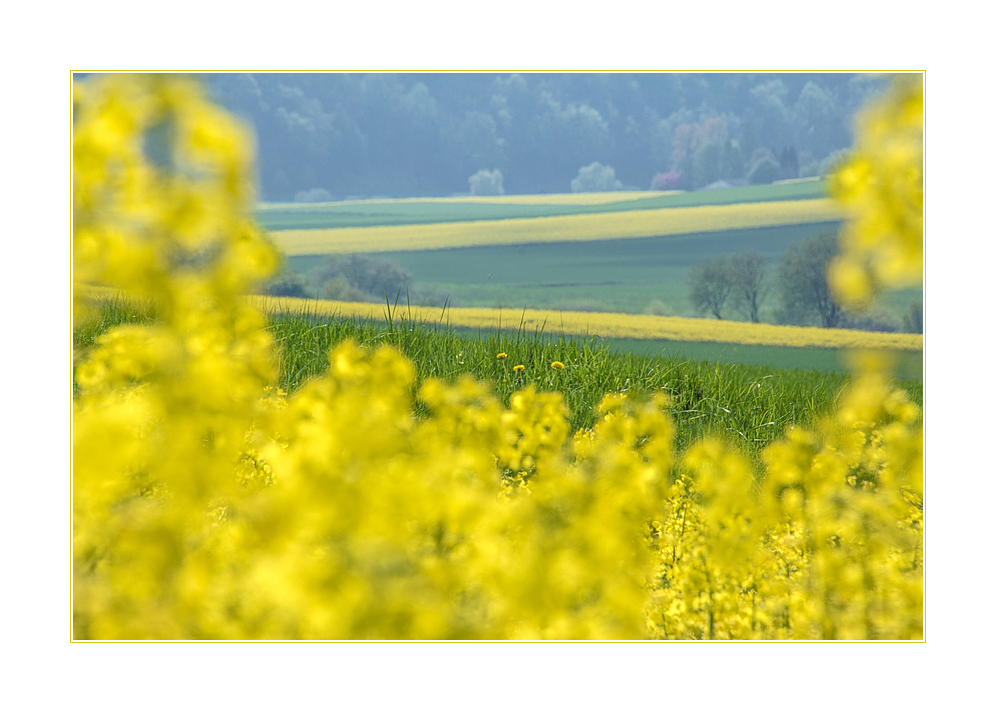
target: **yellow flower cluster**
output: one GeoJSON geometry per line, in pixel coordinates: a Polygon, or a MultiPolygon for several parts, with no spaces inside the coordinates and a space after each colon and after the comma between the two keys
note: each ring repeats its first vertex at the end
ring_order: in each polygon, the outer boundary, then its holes
{"type": "Polygon", "coordinates": [[[832,176],[831,191],[854,212],[854,217],[841,234],[842,255],[833,266],[829,275],[838,298],[842,303],[859,308],[868,306],[879,289],[885,286],[916,286],[922,279],[923,229],[923,76],[918,74],[901,76],[887,95],[866,110],[860,118],[860,129],[854,155],[832,176]]]}
{"type": "Polygon", "coordinates": [[[372,353],[346,342],[330,352],[330,370],[290,396],[274,388],[276,361],[260,315],[239,295],[273,266],[274,253],[244,221],[250,198],[247,145],[241,129],[207,102],[195,83],[171,77],[138,78],[118,75],[77,88],[74,121],[74,278],[110,285],[153,301],[161,318],[153,325],[112,328],[75,364],[80,396],[73,401],[73,608],[75,638],[355,639],[920,637],[921,628],[922,453],[918,410],[874,370],[855,382],[834,417],[812,433],[796,429],[765,451],[763,475],[718,439],[702,441],[676,463],[666,397],[604,396],[593,429],[570,435],[563,396],[526,387],[504,407],[487,386],[467,376],[453,383],[429,379],[415,393],[413,364],[389,346],[372,353]],[[415,417],[416,399],[429,415],[415,417]]]}
{"type": "Polygon", "coordinates": [[[763,451],[764,477],[758,481],[745,459],[719,440],[707,439],[690,448],[683,461],[685,471],[670,489],[664,520],[653,523],[660,553],[651,619],[655,634],[668,638],[780,638],[909,639],[922,637],[922,438],[918,410],[901,391],[892,391],[881,373],[868,372],[851,384],[834,415],[813,432],[795,428],[763,451]]]}

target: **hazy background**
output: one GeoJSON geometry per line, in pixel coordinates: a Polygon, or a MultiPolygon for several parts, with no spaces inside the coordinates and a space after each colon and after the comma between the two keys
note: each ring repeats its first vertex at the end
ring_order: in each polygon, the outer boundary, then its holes
{"type": "Polygon", "coordinates": [[[837,152],[852,145],[855,111],[887,85],[888,76],[835,73],[619,73],[501,74],[479,73],[264,73],[202,75],[215,99],[251,124],[257,134],[260,195],[262,201],[310,201],[368,197],[444,196],[470,193],[469,178],[478,171],[501,172],[500,189],[509,194],[569,192],[581,169],[597,161],[606,168],[598,177],[601,189],[699,188],[717,181],[761,183],[779,179],[820,175],[837,152]]]}

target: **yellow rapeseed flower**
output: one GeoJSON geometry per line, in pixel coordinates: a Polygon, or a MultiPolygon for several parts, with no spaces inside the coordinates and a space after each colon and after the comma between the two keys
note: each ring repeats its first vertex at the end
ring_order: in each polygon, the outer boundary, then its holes
{"type": "Polygon", "coordinates": [[[719,437],[708,437],[687,448],[676,479],[674,427],[667,395],[607,394],[595,409],[596,424],[570,438],[565,395],[529,386],[511,395],[507,409],[487,385],[466,374],[454,383],[430,378],[415,392],[416,366],[393,346],[371,351],[348,341],[328,351],[329,370],[290,394],[277,390],[278,354],[263,317],[243,297],[277,262],[258,230],[247,228],[249,145],[244,132],[211,105],[194,84],[177,79],[113,75],[74,94],[74,277],[151,301],[163,315],[155,324],[114,326],[77,363],[73,413],[73,637],[83,639],[625,639],[645,637],[680,639],[923,639],[923,415],[880,363],[864,358],[834,411],[813,426],[792,428],[761,452],[762,473],[719,437]],[[182,170],[150,164],[140,147],[165,116],[173,123],[167,138],[182,170]],[[212,208],[188,210],[192,200],[212,208]]]}

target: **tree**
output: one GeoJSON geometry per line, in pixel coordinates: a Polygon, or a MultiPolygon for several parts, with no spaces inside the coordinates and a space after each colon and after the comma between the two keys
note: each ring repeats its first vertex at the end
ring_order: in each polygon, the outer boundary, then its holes
{"type": "Polygon", "coordinates": [[[692,185],[696,188],[708,185],[722,178],[726,178],[722,174],[723,146],[713,141],[709,141],[699,145],[693,154],[692,163],[692,185]]]}
{"type": "Polygon", "coordinates": [[[623,186],[615,177],[615,170],[610,166],[604,166],[596,161],[589,165],[581,168],[576,176],[571,182],[571,192],[599,192],[621,190],[623,186]]]}
{"type": "Polygon", "coordinates": [[[781,176],[782,168],[778,161],[770,156],[766,155],[755,162],[748,172],[746,177],[748,182],[752,185],[765,184],[769,184],[776,180],[781,176]]]}
{"type": "Polygon", "coordinates": [[[380,301],[387,297],[392,299],[408,290],[411,279],[394,264],[384,260],[374,260],[363,256],[351,255],[346,257],[330,256],[312,275],[312,282],[318,287],[319,297],[352,301],[364,298],[371,301],[380,301]]]}
{"type": "Polygon", "coordinates": [[[288,268],[284,268],[272,277],[258,289],[258,292],[272,296],[284,296],[305,298],[309,296],[306,281],[302,275],[288,268]]]}
{"type": "Polygon", "coordinates": [[[815,313],[820,319],[823,327],[832,328],[839,324],[843,315],[840,305],[834,300],[827,282],[827,268],[839,250],[835,233],[823,231],[815,237],[790,245],[783,255],[778,268],[778,276],[784,314],[791,315],[795,318],[809,318],[815,313]]]}
{"type": "Polygon", "coordinates": [[[470,192],[472,196],[495,196],[504,194],[503,181],[503,177],[500,170],[489,171],[481,169],[468,179],[470,188],[470,192]]]}
{"type": "Polygon", "coordinates": [[[722,256],[696,264],[691,270],[689,277],[689,299],[697,312],[710,312],[718,319],[722,319],[721,312],[732,288],[729,258],[722,256]]]}
{"type": "Polygon", "coordinates": [[[783,148],[778,158],[781,169],[781,177],[785,179],[799,178],[799,161],[797,153],[794,147],[787,148],[783,148]]]}
{"type": "Polygon", "coordinates": [[[755,250],[746,250],[737,253],[730,257],[729,262],[731,289],[731,298],[735,307],[741,311],[747,319],[755,323],[760,322],[759,315],[760,307],[770,291],[770,286],[766,279],[767,256],[755,250]]]}

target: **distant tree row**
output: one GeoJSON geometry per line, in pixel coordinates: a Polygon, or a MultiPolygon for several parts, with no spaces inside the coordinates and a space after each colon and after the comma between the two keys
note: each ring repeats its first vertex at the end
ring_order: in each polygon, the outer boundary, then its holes
{"type": "MultiPolygon", "coordinates": [[[[720,180],[766,182],[781,177],[816,175],[835,152],[851,147],[855,110],[887,84],[887,78],[850,74],[686,74],[664,73],[634,74],[417,74],[273,73],[203,75],[213,95],[227,108],[247,120],[256,131],[262,199],[269,200],[325,200],[329,197],[449,195],[468,192],[468,179],[482,171],[503,176],[502,190],[512,193],[550,193],[571,190],[572,178],[584,182],[578,170],[596,163],[615,172],[611,186],[646,189],[651,183],[695,189],[720,180]]],[[[493,183],[480,185],[477,190],[496,190],[493,183]]]]}
{"type": "Polygon", "coordinates": [[[784,324],[805,325],[816,322],[823,327],[861,329],[873,331],[899,331],[923,333],[922,302],[913,302],[900,327],[889,315],[881,311],[858,315],[848,315],[834,298],[827,281],[827,267],[838,251],[837,236],[831,232],[821,232],[816,236],[790,245],[782,255],[773,275],[768,273],[768,257],[754,250],[745,250],[729,256],[719,256],[695,265],[688,274],[689,300],[697,312],[721,319],[727,307],[750,322],[760,322],[760,311],[767,298],[773,294],[780,300],[774,312],[777,322],[784,324]]]}
{"type": "Polygon", "coordinates": [[[426,306],[454,305],[453,300],[436,286],[431,284],[415,284],[411,276],[403,271],[392,261],[372,258],[360,255],[328,256],[306,275],[284,268],[260,288],[260,292],[273,296],[282,296],[324,299],[351,302],[372,302],[397,301],[426,306]]]}

